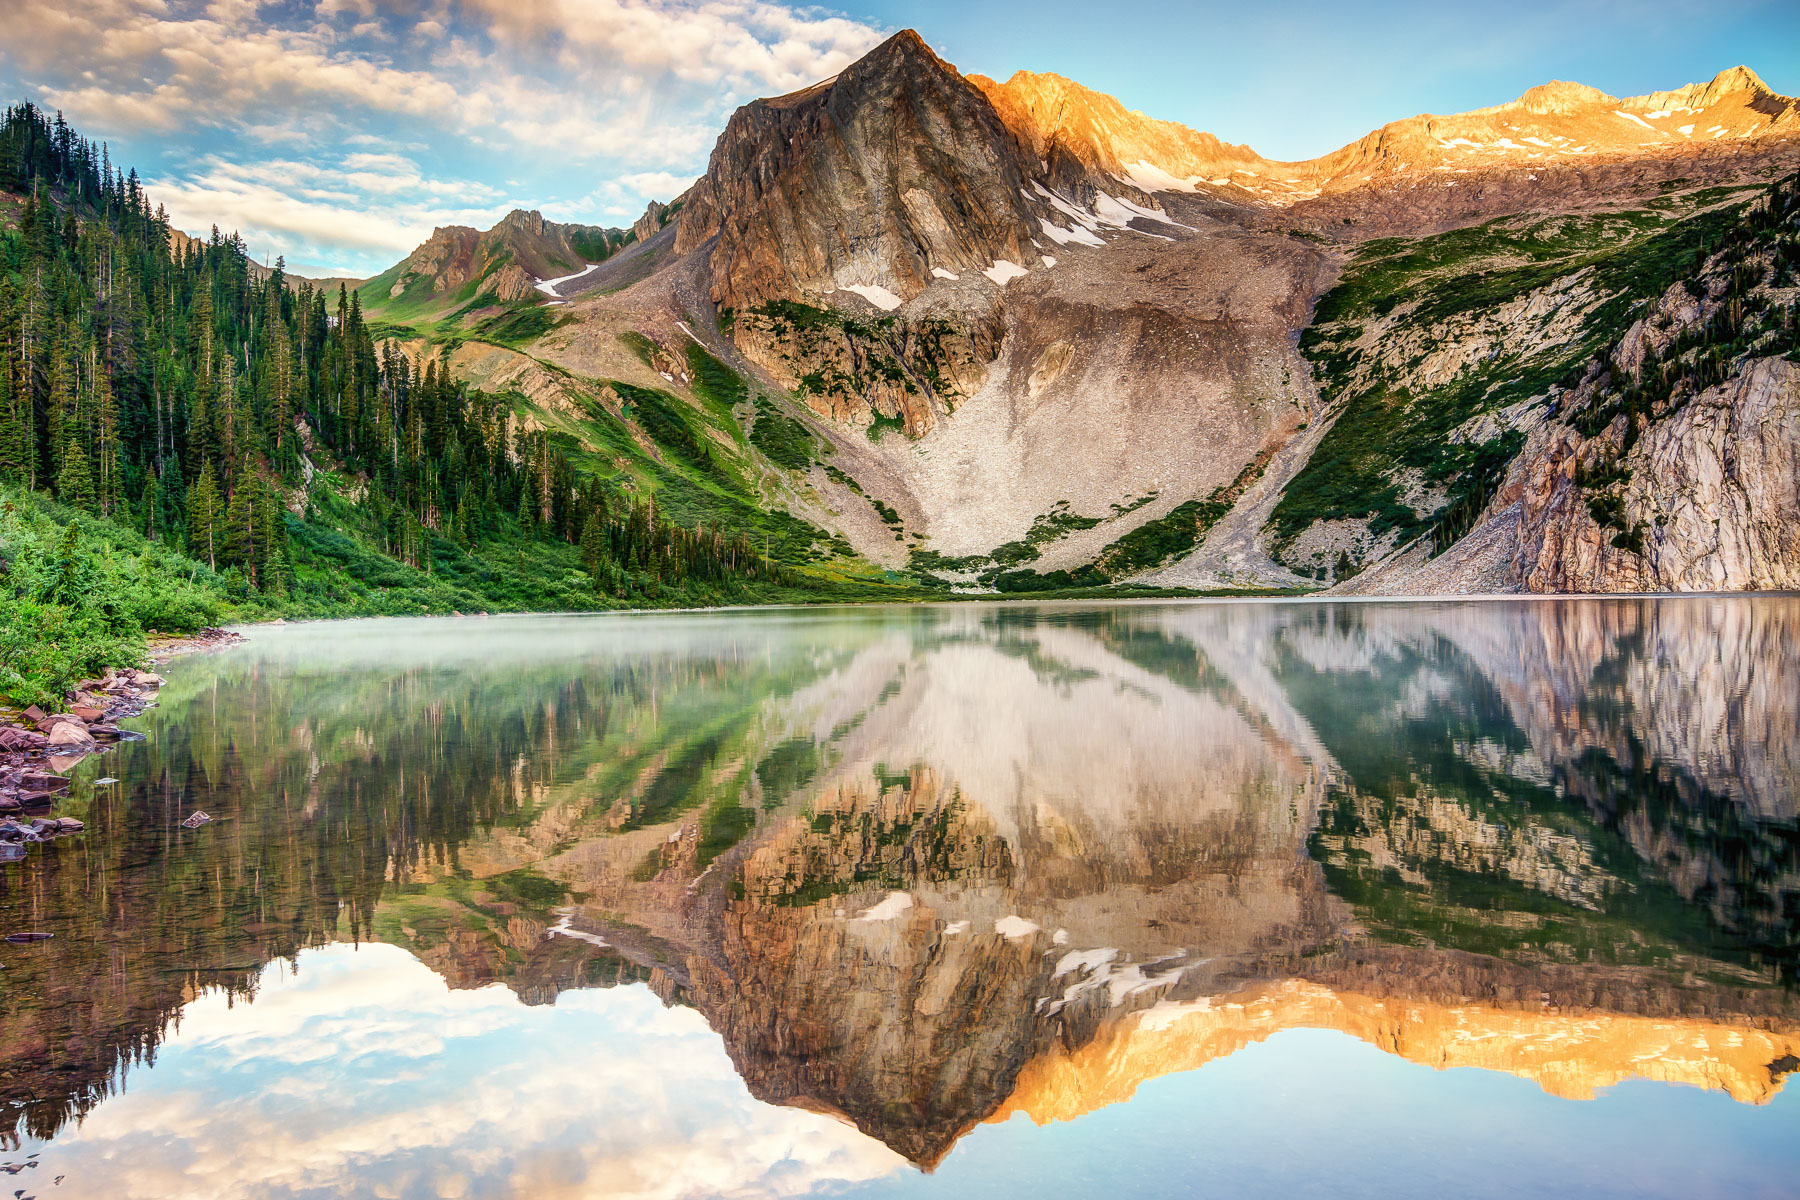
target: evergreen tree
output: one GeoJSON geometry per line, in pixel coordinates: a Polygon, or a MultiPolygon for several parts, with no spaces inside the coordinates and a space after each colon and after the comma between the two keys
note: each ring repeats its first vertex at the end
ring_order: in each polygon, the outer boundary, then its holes
{"type": "Polygon", "coordinates": [[[203,467],[198,481],[187,497],[189,537],[189,546],[197,557],[203,557],[214,570],[218,565],[218,526],[222,516],[219,510],[219,496],[211,465],[209,461],[203,467]]]}
{"type": "Polygon", "coordinates": [[[94,511],[96,504],[92,475],[89,468],[85,451],[78,441],[71,441],[63,456],[63,465],[57,481],[57,496],[64,504],[86,511],[94,511]]]}

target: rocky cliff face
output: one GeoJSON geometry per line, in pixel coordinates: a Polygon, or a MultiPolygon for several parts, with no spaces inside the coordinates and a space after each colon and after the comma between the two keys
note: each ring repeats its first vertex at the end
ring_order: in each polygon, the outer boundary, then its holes
{"type": "Polygon", "coordinates": [[[676,249],[681,253],[707,245],[714,301],[727,308],[750,308],[761,302],[858,287],[880,289],[904,302],[923,291],[936,272],[982,271],[1002,259],[1023,262],[1037,224],[1024,194],[1031,179],[1019,143],[984,97],[930,50],[916,32],[897,35],[834,78],[788,96],[754,102],[734,114],[714,149],[707,173],[692,191],[681,214],[676,249]]]}
{"type": "MultiPolygon", "coordinates": [[[[1646,427],[1635,445],[1617,460],[1630,479],[1619,492],[1618,523],[1640,535],[1636,542],[1598,521],[1589,501],[1592,493],[1576,481],[1591,444],[1567,427],[1547,427],[1533,440],[1503,496],[1518,495],[1518,533],[1512,562],[1525,590],[1536,592],[1586,592],[1784,590],[1800,585],[1800,540],[1793,535],[1800,517],[1800,369],[1783,358],[1750,359],[1734,377],[1700,393],[1675,413],[1646,427]]],[[[1618,449],[1622,430],[1607,448],[1618,449]]]]}

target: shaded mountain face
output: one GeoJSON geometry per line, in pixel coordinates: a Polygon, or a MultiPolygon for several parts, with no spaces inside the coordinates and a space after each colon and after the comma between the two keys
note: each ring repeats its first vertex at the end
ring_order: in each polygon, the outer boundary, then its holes
{"type": "Polygon", "coordinates": [[[906,300],[925,289],[934,272],[983,270],[999,259],[1023,260],[1033,231],[1030,207],[1022,195],[1029,180],[1020,146],[989,103],[911,32],[897,35],[833,79],[792,95],[754,102],[735,113],[715,148],[707,173],[691,192],[680,219],[677,252],[696,249],[718,237],[708,254],[714,300],[726,308],[749,308],[762,301],[794,298],[823,287],[879,287],[906,300]]]}
{"type": "Polygon", "coordinates": [[[756,1097],[839,1114],[917,1163],[933,1164],[983,1120],[1072,1118],[1290,1027],[1335,1028],[1416,1061],[1512,1072],[1570,1098],[1634,1077],[1685,1083],[1761,1104],[1781,1089],[1800,1044],[1795,913],[1800,890],[1791,697],[1800,605],[1780,599],[1462,606],[1143,605],[1108,610],[941,607],[878,615],[575,623],[536,620],[286,629],[171,678],[146,741],[110,763],[129,783],[89,801],[105,854],[51,848],[0,873],[0,919],[55,931],[51,942],[1,949],[13,1004],[0,1022],[0,1099],[41,1135],[96,1105],[202,987],[251,992],[260,965],[328,940],[375,939],[401,946],[459,989],[505,984],[525,1003],[553,1003],[567,989],[642,984],[705,1015],[756,1097]],[[243,833],[162,845],[196,805],[243,833]]]}

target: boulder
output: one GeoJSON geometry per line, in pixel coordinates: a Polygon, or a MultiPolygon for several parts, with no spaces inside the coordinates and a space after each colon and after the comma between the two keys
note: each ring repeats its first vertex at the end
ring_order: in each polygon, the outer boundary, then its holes
{"type": "Polygon", "coordinates": [[[89,704],[77,704],[70,707],[71,714],[79,718],[85,723],[90,725],[100,721],[104,715],[104,710],[89,704]]]}
{"type": "Polygon", "coordinates": [[[0,751],[22,751],[42,749],[48,742],[47,737],[42,733],[15,727],[0,728],[0,751]]]}
{"type": "Polygon", "coordinates": [[[64,817],[57,819],[56,823],[60,832],[65,834],[84,831],[85,823],[75,818],[64,817]]]}
{"type": "Polygon", "coordinates": [[[95,744],[83,723],[65,720],[56,723],[48,734],[48,746],[53,750],[64,748],[83,748],[92,749],[95,744]]]}
{"type": "Polygon", "coordinates": [[[21,714],[21,718],[35,725],[46,719],[46,715],[38,706],[34,705],[24,710],[21,714]]]}
{"type": "Polygon", "coordinates": [[[72,783],[67,777],[38,771],[24,771],[19,776],[17,781],[21,789],[62,793],[66,793],[72,783]]]}

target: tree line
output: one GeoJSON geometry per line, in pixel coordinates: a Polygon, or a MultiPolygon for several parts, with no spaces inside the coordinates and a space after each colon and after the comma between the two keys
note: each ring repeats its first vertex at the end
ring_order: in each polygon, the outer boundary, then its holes
{"type": "Polygon", "coordinates": [[[277,596],[293,583],[293,523],[317,517],[311,485],[316,471],[330,468],[347,481],[360,533],[385,553],[422,570],[453,546],[468,552],[501,535],[561,540],[575,547],[600,592],[623,597],[680,586],[774,579],[780,574],[740,533],[679,527],[660,518],[652,498],[631,495],[597,478],[581,479],[567,456],[518,418],[505,398],[472,391],[453,378],[447,354],[410,356],[393,340],[378,340],[355,292],[288,276],[284,261],[259,267],[237,235],[193,239],[171,228],[163,207],[152,208],[135,170],[122,173],[100,147],[28,103],[9,108],[0,127],[0,191],[16,197],[14,228],[0,235],[0,479],[51,495],[66,505],[113,519],[277,596]]]}

